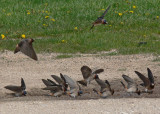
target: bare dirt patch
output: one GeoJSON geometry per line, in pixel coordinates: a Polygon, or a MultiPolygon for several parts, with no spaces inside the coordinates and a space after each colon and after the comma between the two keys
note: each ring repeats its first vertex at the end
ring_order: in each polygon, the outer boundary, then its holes
{"type": "MultiPolygon", "coordinates": [[[[126,55],[110,56],[92,55],[84,55],[80,57],[69,58],[59,59],[55,59],[58,54],[38,54],[39,61],[35,61],[27,57],[21,53],[13,54],[13,52],[7,51],[0,53],[0,108],[0,113],[6,113],[10,110],[15,107],[19,112],[28,113],[29,109],[32,108],[34,109],[29,113],[35,112],[36,113],[51,113],[51,108],[53,112],[66,113],[85,113],[91,113],[105,113],[116,112],[114,113],[123,112],[149,112],[143,108],[141,109],[140,105],[144,104],[144,107],[149,109],[154,108],[153,112],[157,112],[160,111],[159,107],[160,105],[159,101],[160,95],[160,62],[157,56],[154,56],[150,54],[140,55],[126,55]],[[52,79],[50,75],[54,74],[59,76],[59,72],[70,76],[75,80],[82,80],[82,75],[80,69],[84,64],[92,68],[103,68],[104,72],[98,76],[103,80],[107,79],[115,90],[115,94],[112,96],[110,96],[106,99],[102,99],[92,91],[92,87],[98,89],[97,83],[93,81],[89,88],[91,89],[86,88],[82,86],[82,88],[86,90],[92,92],[89,94],[87,93],[75,99],[68,96],[64,96],[57,98],[51,96],[47,96],[48,92],[40,89],[46,86],[42,83],[41,79],[52,79]],[[155,88],[153,94],[144,94],[140,95],[134,94],[131,96],[125,93],[123,88],[121,85],[120,80],[123,80],[121,76],[124,74],[128,75],[138,82],[136,83],[141,83],[141,81],[138,77],[134,72],[135,70],[139,71],[147,76],[147,66],[151,69],[155,78],[155,88]],[[4,86],[12,84],[19,85],[21,77],[23,77],[25,81],[27,88],[28,95],[25,97],[14,97],[10,94],[11,92],[3,88],[4,86]],[[59,110],[62,109],[57,107],[59,106],[64,108],[67,107],[66,111],[59,110]],[[85,107],[81,110],[76,107],[81,107],[85,107]],[[44,110],[40,109],[44,107],[49,107],[44,110]],[[22,109],[19,107],[24,107],[25,104],[26,109],[22,109]],[[133,107],[133,109],[127,108],[127,106],[133,107]],[[45,103],[45,106],[41,105],[45,103]]],[[[139,86],[141,90],[144,88],[139,86]]],[[[14,110],[12,113],[16,113],[14,110]]]]}

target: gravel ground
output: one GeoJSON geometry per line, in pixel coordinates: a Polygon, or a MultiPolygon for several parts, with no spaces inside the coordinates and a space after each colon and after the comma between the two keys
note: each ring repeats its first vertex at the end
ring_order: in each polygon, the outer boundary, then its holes
{"type": "MultiPolygon", "coordinates": [[[[156,114],[160,112],[160,80],[159,76],[160,72],[160,61],[157,61],[159,57],[151,55],[152,54],[138,55],[100,56],[88,54],[84,54],[79,57],[68,58],[60,59],[55,59],[58,54],[38,54],[39,61],[35,61],[29,58],[21,53],[13,54],[14,53],[9,51],[5,51],[0,53],[0,114],[21,114],[19,113],[27,114],[31,114],[33,113],[38,114],[69,113],[67,114],[84,113],[92,114],[95,113],[120,113],[124,114],[129,113],[153,113],[157,113],[156,114]],[[45,87],[41,80],[42,79],[52,79],[50,75],[54,74],[58,76],[60,72],[61,73],[68,75],[75,80],[82,80],[82,75],[80,69],[84,64],[94,69],[97,68],[104,68],[104,72],[99,75],[100,78],[104,80],[107,79],[115,90],[115,94],[105,99],[101,98],[90,90],[93,88],[99,89],[95,81],[90,84],[88,88],[82,86],[84,90],[92,92],[89,94],[87,93],[75,99],[68,96],[64,96],[57,98],[50,96],[46,95],[50,92],[41,90],[41,88],[45,87]],[[123,80],[121,76],[124,74],[128,75],[134,79],[138,84],[142,82],[134,72],[136,69],[146,75],[147,75],[147,66],[151,69],[155,78],[155,88],[153,94],[143,94],[139,96],[136,93],[130,96],[124,92],[123,88],[120,83],[120,80],[123,80]],[[25,81],[27,88],[28,95],[24,97],[13,97],[11,94],[12,92],[3,88],[4,86],[9,85],[20,85],[20,80],[22,76],[25,81]]],[[[144,88],[138,87],[142,90],[144,88]]]]}

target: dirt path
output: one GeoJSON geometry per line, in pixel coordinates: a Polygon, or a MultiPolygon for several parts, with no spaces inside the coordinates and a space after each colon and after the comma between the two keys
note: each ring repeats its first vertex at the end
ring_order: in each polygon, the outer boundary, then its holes
{"type": "MultiPolygon", "coordinates": [[[[0,54],[0,114],[4,114],[9,112],[11,114],[18,114],[22,113],[31,114],[33,113],[38,114],[53,114],[54,112],[61,113],[67,113],[71,114],[80,113],[124,113],[135,113],[139,112],[144,113],[155,113],[160,112],[160,69],[160,61],[158,61],[157,57],[150,54],[144,55],[107,56],[87,56],[71,58],[59,59],[55,59],[57,54],[38,54],[39,61],[34,61],[20,53],[14,54],[10,51],[6,51],[0,54]],[[115,90],[116,91],[114,95],[110,96],[106,99],[101,99],[94,93],[89,94],[85,94],[75,99],[65,96],[58,98],[47,96],[48,92],[40,89],[44,87],[44,85],[40,79],[46,79],[48,78],[53,79],[49,76],[53,74],[58,75],[61,73],[66,74],[70,76],[75,80],[79,80],[83,78],[82,77],[80,70],[82,65],[86,65],[92,68],[104,68],[104,72],[98,76],[102,79],[107,79],[115,90]],[[137,76],[133,71],[137,70],[147,75],[147,66],[151,69],[155,77],[156,86],[153,94],[143,94],[139,96],[135,94],[130,96],[124,92],[120,82],[122,79],[121,75],[124,74],[128,75],[133,78],[138,82],[136,83],[141,83],[140,79],[137,76]],[[14,97],[9,94],[11,92],[3,88],[4,86],[12,84],[19,85],[22,76],[26,82],[28,94],[26,97],[14,97]]],[[[96,88],[98,87],[94,81],[88,88],[96,88]]]]}

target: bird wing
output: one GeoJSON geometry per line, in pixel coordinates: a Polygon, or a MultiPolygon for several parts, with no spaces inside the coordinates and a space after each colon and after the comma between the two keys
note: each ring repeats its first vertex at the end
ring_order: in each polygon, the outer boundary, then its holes
{"type": "Polygon", "coordinates": [[[127,88],[130,88],[134,86],[138,86],[137,85],[134,81],[134,80],[130,78],[130,77],[126,75],[122,75],[122,76],[127,83],[128,83],[127,88]]]}
{"type": "Polygon", "coordinates": [[[57,82],[59,83],[57,84],[63,85],[63,82],[61,78],[55,75],[51,75],[52,78],[57,82]]]}
{"type": "Polygon", "coordinates": [[[61,90],[61,88],[57,86],[48,86],[42,89],[45,90],[57,91],[61,90]]]}
{"type": "Polygon", "coordinates": [[[76,82],[78,82],[78,83],[82,85],[87,86],[87,82],[85,80],[81,80],[76,82]]]}
{"type": "Polygon", "coordinates": [[[81,71],[84,79],[87,79],[90,75],[91,77],[92,71],[88,66],[87,66],[83,66],[82,68],[81,66],[81,71]]]}
{"type": "Polygon", "coordinates": [[[102,92],[103,90],[104,89],[108,87],[109,88],[107,84],[103,81],[100,79],[95,79],[98,84],[99,86],[100,84],[101,90],[102,92]]]}
{"type": "Polygon", "coordinates": [[[19,52],[16,50],[19,50],[26,55],[35,60],[38,60],[37,56],[32,46],[32,44],[31,40],[34,40],[32,39],[26,39],[24,40],[23,40],[18,44],[18,48],[17,46],[14,53],[19,52]]]}
{"type": "Polygon", "coordinates": [[[105,69],[99,69],[95,70],[92,74],[98,74],[105,71],[103,70],[105,69]]]}
{"type": "Polygon", "coordinates": [[[78,88],[78,85],[77,84],[73,79],[66,75],[63,75],[70,88],[70,90],[78,88]]]}
{"type": "Polygon", "coordinates": [[[100,18],[104,18],[104,17],[108,11],[110,9],[111,5],[109,6],[108,7],[105,11],[100,18]]]}
{"type": "Polygon", "coordinates": [[[134,72],[138,75],[138,77],[144,82],[144,86],[146,86],[150,85],[150,83],[149,79],[139,72],[137,71],[134,72]]]}
{"type": "Polygon", "coordinates": [[[3,87],[14,92],[22,92],[22,88],[19,86],[10,85],[3,87]]]}
{"type": "Polygon", "coordinates": [[[57,86],[58,86],[55,82],[49,79],[46,80],[49,81],[52,85],[57,86]]]}
{"type": "Polygon", "coordinates": [[[26,89],[26,85],[22,77],[21,80],[21,87],[24,91],[26,89]]]}
{"type": "Polygon", "coordinates": [[[148,67],[147,69],[148,73],[148,77],[151,83],[154,84],[154,78],[152,73],[150,69],[148,67]]]}
{"type": "Polygon", "coordinates": [[[47,86],[53,86],[53,85],[50,81],[43,79],[42,78],[42,82],[47,86]]]}

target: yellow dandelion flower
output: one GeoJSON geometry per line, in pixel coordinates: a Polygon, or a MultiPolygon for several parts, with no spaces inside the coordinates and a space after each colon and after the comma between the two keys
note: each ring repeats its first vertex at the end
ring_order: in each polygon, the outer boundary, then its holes
{"type": "Polygon", "coordinates": [[[11,14],[12,13],[7,13],[7,16],[10,16],[11,14]]]}
{"type": "Polygon", "coordinates": [[[28,10],[27,9],[27,14],[30,15],[30,11],[28,10]]]}
{"type": "Polygon", "coordinates": [[[60,41],[63,43],[67,43],[67,41],[65,40],[60,41]]]}
{"type": "Polygon", "coordinates": [[[119,17],[120,16],[124,15],[122,13],[118,13],[119,17]]]}
{"type": "Polygon", "coordinates": [[[54,21],[56,20],[52,18],[51,21],[55,22],[54,21]]]}
{"type": "Polygon", "coordinates": [[[76,30],[79,28],[77,27],[73,28],[76,30]]]}
{"type": "Polygon", "coordinates": [[[123,23],[125,22],[120,22],[121,25],[125,24],[123,23]]]}
{"type": "Polygon", "coordinates": [[[1,34],[1,38],[4,39],[5,37],[5,35],[3,34],[1,34]]]}
{"type": "Polygon", "coordinates": [[[134,4],[133,8],[135,9],[136,7],[134,4]]]}
{"type": "Polygon", "coordinates": [[[22,34],[21,36],[22,38],[26,38],[25,34],[22,34]]]}
{"type": "Polygon", "coordinates": [[[48,25],[47,24],[43,24],[43,26],[47,27],[48,25]]]}
{"type": "Polygon", "coordinates": [[[45,19],[48,19],[49,17],[50,16],[45,16],[45,19]]]}
{"type": "Polygon", "coordinates": [[[103,11],[106,9],[101,9],[103,11]]]}
{"type": "Polygon", "coordinates": [[[159,16],[156,16],[157,19],[159,19],[159,16]]]}
{"type": "Polygon", "coordinates": [[[129,11],[129,13],[134,13],[134,11],[129,11]]]}

